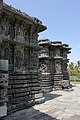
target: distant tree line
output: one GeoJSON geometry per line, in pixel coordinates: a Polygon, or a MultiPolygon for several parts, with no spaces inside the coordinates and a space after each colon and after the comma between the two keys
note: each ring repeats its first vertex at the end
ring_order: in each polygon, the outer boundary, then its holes
{"type": "Polygon", "coordinates": [[[80,80],[80,61],[76,61],[78,62],[76,63],[71,62],[68,66],[68,70],[70,75],[70,79],[72,80],[77,79],[75,80],[80,80]]]}

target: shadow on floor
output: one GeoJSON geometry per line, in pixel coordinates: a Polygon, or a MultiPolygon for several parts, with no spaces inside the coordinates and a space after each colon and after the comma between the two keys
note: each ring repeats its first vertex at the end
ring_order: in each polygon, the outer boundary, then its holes
{"type": "Polygon", "coordinates": [[[51,93],[43,95],[45,96],[45,101],[48,101],[61,96],[63,95],[53,94],[49,94],[51,93]]]}
{"type": "MultiPolygon", "coordinates": [[[[60,120],[56,118],[48,115],[48,113],[42,113],[41,111],[37,110],[32,107],[30,108],[25,109],[9,114],[8,116],[1,119],[0,120],[60,120]]],[[[45,101],[48,101],[56,98],[61,96],[63,95],[54,94],[48,93],[50,94],[44,94],[45,97],[45,101]]],[[[52,113],[53,115],[54,113],[54,109],[52,113]]],[[[49,110],[49,112],[50,112],[50,111],[49,110]]]]}
{"type": "Polygon", "coordinates": [[[2,119],[0,119],[1,120],[60,120],[55,118],[55,117],[50,116],[47,114],[43,113],[38,110],[35,110],[32,106],[31,108],[22,110],[20,111],[16,111],[18,112],[13,113],[2,119]]]}

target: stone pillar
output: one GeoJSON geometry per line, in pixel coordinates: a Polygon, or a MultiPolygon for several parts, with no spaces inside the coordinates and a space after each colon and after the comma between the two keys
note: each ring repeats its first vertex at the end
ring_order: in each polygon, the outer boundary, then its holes
{"type": "Polygon", "coordinates": [[[8,98],[7,94],[8,86],[8,60],[0,60],[0,117],[8,115],[7,114],[7,104],[8,98]]]}
{"type": "Polygon", "coordinates": [[[62,55],[61,52],[62,46],[62,42],[58,41],[54,42],[52,42],[52,44],[54,48],[54,89],[62,89],[61,85],[63,78],[62,67],[62,63],[63,57],[60,55],[62,55]]]}
{"type": "Polygon", "coordinates": [[[72,49],[68,47],[70,45],[64,44],[63,45],[63,77],[62,86],[63,88],[67,88],[70,87],[70,83],[68,69],[67,68],[69,59],[67,58],[67,54],[71,52],[70,51],[68,51],[72,49]]]}
{"type": "Polygon", "coordinates": [[[40,71],[39,79],[41,87],[43,92],[47,93],[53,90],[53,86],[51,76],[51,62],[50,53],[50,49],[49,49],[51,44],[49,40],[45,39],[46,40],[40,40],[38,44],[43,47],[39,52],[39,73],[40,71]]]}
{"type": "Polygon", "coordinates": [[[33,97],[34,96],[33,102],[34,100],[35,104],[41,103],[45,101],[45,99],[43,95],[43,93],[41,89],[41,87],[39,83],[38,72],[38,53],[39,47],[37,44],[34,49],[34,46],[33,48],[34,44],[33,46],[31,44],[30,51],[30,89],[31,89],[30,93],[33,97]]]}

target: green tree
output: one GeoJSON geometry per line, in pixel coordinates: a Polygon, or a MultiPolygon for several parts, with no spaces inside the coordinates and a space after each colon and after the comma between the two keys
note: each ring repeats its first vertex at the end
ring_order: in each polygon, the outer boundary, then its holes
{"type": "Polygon", "coordinates": [[[74,73],[74,66],[73,62],[71,62],[68,67],[69,74],[72,76],[74,73]]]}

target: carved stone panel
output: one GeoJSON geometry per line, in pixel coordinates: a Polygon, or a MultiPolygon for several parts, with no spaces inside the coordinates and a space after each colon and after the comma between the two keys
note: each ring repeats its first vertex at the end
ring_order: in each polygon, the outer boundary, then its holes
{"type": "Polygon", "coordinates": [[[14,61],[14,45],[13,45],[9,43],[6,43],[5,41],[3,50],[4,52],[3,57],[4,59],[9,61],[9,70],[12,70],[13,69],[14,61]]]}
{"type": "Polygon", "coordinates": [[[16,21],[14,26],[15,32],[15,39],[18,41],[24,41],[24,26],[22,22],[23,21],[16,21]]]}
{"type": "Polygon", "coordinates": [[[32,70],[38,70],[38,56],[37,51],[36,51],[33,49],[31,49],[30,59],[31,69],[32,70]]]}
{"type": "Polygon", "coordinates": [[[43,73],[47,72],[47,65],[43,62],[42,61],[39,65],[39,71],[43,73]]]}
{"type": "Polygon", "coordinates": [[[39,55],[39,57],[48,57],[49,55],[47,48],[46,50],[44,49],[42,50],[40,50],[39,55]]]}
{"type": "Polygon", "coordinates": [[[29,48],[25,48],[27,49],[24,49],[24,66],[26,71],[29,71],[30,67],[30,61],[29,52],[29,48]]]}
{"type": "Polygon", "coordinates": [[[54,56],[56,57],[60,56],[60,49],[58,48],[54,50],[54,56]]]}
{"type": "Polygon", "coordinates": [[[37,42],[37,27],[36,29],[33,25],[31,28],[31,41],[29,42],[36,44],[37,42]]]}
{"type": "Polygon", "coordinates": [[[5,13],[4,13],[2,14],[1,14],[0,27],[0,34],[3,35],[7,36],[8,37],[12,37],[13,35],[12,28],[12,24],[11,24],[9,19],[9,15],[5,13]]]}
{"type": "Polygon", "coordinates": [[[24,48],[22,48],[19,46],[14,46],[14,63],[15,69],[14,67],[15,71],[24,71],[24,61],[23,63],[24,59],[24,48]]]}
{"type": "Polygon", "coordinates": [[[50,65],[50,61],[48,60],[42,60],[40,61],[39,59],[39,71],[42,73],[50,72],[50,68],[51,70],[50,65]]]}
{"type": "Polygon", "coordinates": [[[57,60],[55,62],[55,70],[56,74],[60,74],[62,70],[61,67],[61,61],[57,60]]]}

